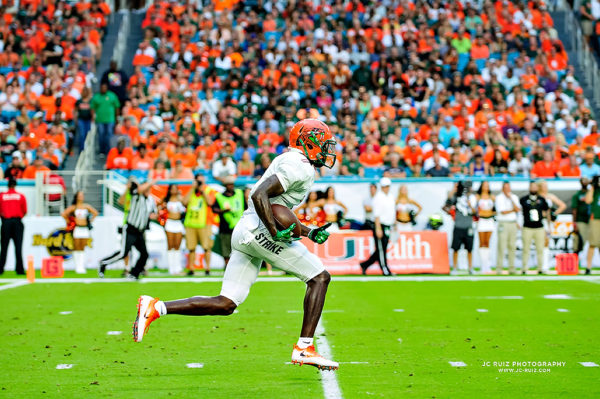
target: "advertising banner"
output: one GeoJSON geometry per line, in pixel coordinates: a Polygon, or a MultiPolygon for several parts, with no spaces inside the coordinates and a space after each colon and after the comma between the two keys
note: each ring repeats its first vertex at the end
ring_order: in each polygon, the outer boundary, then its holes
{"type": "MultiPolygon", "coordinates": [[[[420,231],[418,232],[400,232],[396,240],[390,242],[387,253],[388,265],[392,272],[398,274],[418,274],[422,273],[439,274],[449,274],[448,248],[446,233],[437,231],[420,231]]],[[[328,240],[320,246],[304,237],[303,242],[309,250],[321,258],[327,270],[332,274],[361,274],[359,263],[368,258],[375,249],[375,243],[370,231],[342,231],[331,234],[328,240]]],[[[381,274],[381,270],[376,263],[367,270],[368,274],[381,274]]]]}

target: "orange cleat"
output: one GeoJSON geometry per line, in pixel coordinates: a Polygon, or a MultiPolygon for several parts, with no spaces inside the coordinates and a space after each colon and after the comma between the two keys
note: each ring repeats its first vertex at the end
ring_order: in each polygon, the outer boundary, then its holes
{"type": "Polygon", "coordinates": [[[297,345],[294,345],[292,356],[292,364],[298,364],[301,366],[304,364],[314,366],[321,370],[336,370],[340,367],[338,363],[327,359],[322,356],[316,352],[314,345],[312,345],[304,349],[300,349],[297,345]]]}
{"type": "Polygon", "coordinates": [[[144,295],[139,297],[137,307],[138,310],[136,319],[133,325],[133,337],[135,342],[141,342],[144,335],[148,330],[149,326],[152,322],[160,317],[160,313],[156,310],[155,305],[158,302],[159,298],[154,298],[144,295]]]}

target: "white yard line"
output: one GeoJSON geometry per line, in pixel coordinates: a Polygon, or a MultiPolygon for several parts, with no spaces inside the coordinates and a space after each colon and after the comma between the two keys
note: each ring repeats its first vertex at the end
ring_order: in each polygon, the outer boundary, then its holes
{"type": "MultiPolygon", "coordinates": [[[[438,282],[471,281],[475,282],[486,281],[490,282],[497,281],[545,281],[549,282],[558,281],[586,281],[592,283],[600,284],[600,276],[533,276],[493,276],[489,277],[483,276],[411,276],[393,276],[389,277],[373,276],[332,276],[334,282],[338,281],[351,282],[382,282],[399,281],[422,282],[438,282]]],[[[36,279],[36,284],[90,283],[137,283],[121,278],[62,278],[58,279],[36,279]]],[[[196,277],[183,277],[179,278],[143,278],[138,283],[195,283],[218,282],[222,282],[222,277],[194,278],[196,277]]],[[[257,282],[295,282],[299,281],[296,277],[258,277],[257,282]]],[[[27,284],[27,281],[22,279],[0,279],[0,283],[19,283],[18,286],[27,284]]],[[[0,284],[0,290],[5,289],[12,288],[0,284]]]]}
{"type": "MultiPolygon", "coordinates": [[[[343,397],[337,379],[336,373],[333,371],[328,371],[322,370],[320,373],[325,399],[340,399],[343,397]]],[[[321,320],[320,319],[316,329],[317,350],[325,358],[332,360],[331,348],[325,335],[325,330],[321,320]]]]}
{"type": "MultiPolygon", "coordinates": [[[[0,291],[19,287],[25,285],[29,284],[30,283],[26,280],[20,279],[14,279],[17,281],[13,281],[9,284],[4,285],[0,285],[0,291]]],[[[3,281],[1,280],[0,280],[1,283],[3,281]]]]}

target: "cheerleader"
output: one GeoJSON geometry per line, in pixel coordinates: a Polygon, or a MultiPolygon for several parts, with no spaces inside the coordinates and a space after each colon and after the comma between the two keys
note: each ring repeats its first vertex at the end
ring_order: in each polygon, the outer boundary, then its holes
{"type": "Polygon", "coordinates": [[[165,212],[166,219],[164,223],[164,227],[167,239],[167,258],[169,274],[176,275],[182,273],[182,267],[180,247],[185,230],[182,221],[182,216],[186,209],[182,202],[182,197],[179,189],[175,184],[169,185],[167,193],[160,205],[165,212]]]}
{"type": "Polygon", "coordinates": [[[325,197],[322,204],[323,211],[325,212],[325,223],[342,223],[343,215],[347,213],[348,210],[346,206],[335,198],[335,189],[331,186],[327,188],[325,197]]]}
{"type": "MultiPolygon", "coordinates": [[[[548,224],[548,220],[553,222],[556,218],[556,215],[561,214],[566,208],[566,204],[555,195],[548,192],[547,182],[544,180],[538,180],[538,187],[539,189],[538,194],[542,197],[546,199],[548,206],[548,215],[543,220],[545,231],[550,231],[548,224]]],[[[549,245],[550,237],[546,234],[545,244],[543,254],[543,263],[542,268],[543,272],[547,272],[550,267],[550,252],[549,245]]]]}
{"type": "Polygon", "coordinates": [[[415,219],[421,211],[422,209],[420,204],[408,196],[408,187],[402,184],[399,189],[398,195],[396,201],[396,217],[398,224],[398,231],[412,231],[413,227],[416,223],[415,219]]]}
{"type": "Polygon", "coordinates": [[[323,199],[319,199],[317,191],[311,191],[308,196],[306,200],[297,210],[298,216],[304,224],[318,226],[322,225],[325,219],[325,215],[323,211],[322,207],[324,203],[323,199]]]}
{"type": "Polygon", "coordinates": [[[65,209],[61,216],[66,220],[67,226],[72,225],[73,247],[73,258],[75,265],[75,272],[78,274],[86,274],[84,251],[87,244],[91,236],[90,232],[91,228],[91,223],[99,213],[90,205],[85,203],[84,193],[81,191],[77,191],[74,196],[71,206],[65,209]]]}
{"type": "Polygon", "coordinates": [[[479,242],[480,271],[483,273],[487,273],[491,272],[490,263],[490,251],[489,246],[492,233],[495,229],[495,224],[494,217],[496,213],[494,208],[495,198],[490,191],[489,182],[485,181],[482,181],[477,192],[477,214],[478,216],[477,227],[479,242]]]}

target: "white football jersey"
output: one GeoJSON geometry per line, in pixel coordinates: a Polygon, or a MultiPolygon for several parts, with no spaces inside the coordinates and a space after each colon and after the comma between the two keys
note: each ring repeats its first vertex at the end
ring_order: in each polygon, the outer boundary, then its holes
{"type": "Polygon", "coordinates": [[[315,177],[315,170],[303,153],[300,150],[292,148],[287,152],[280,155],[275,158],[262,177],[255,185],[250,192],[248,208],[248,212],[254,212],[254,205],[251,197],[254,193],[257,187],[265,180],[275,174],[283,187],[284,193],[276,197],[270,198],[270,203],[283,205],[291,209],[297,206],[303,201],[313,185],[315,177]]]}

